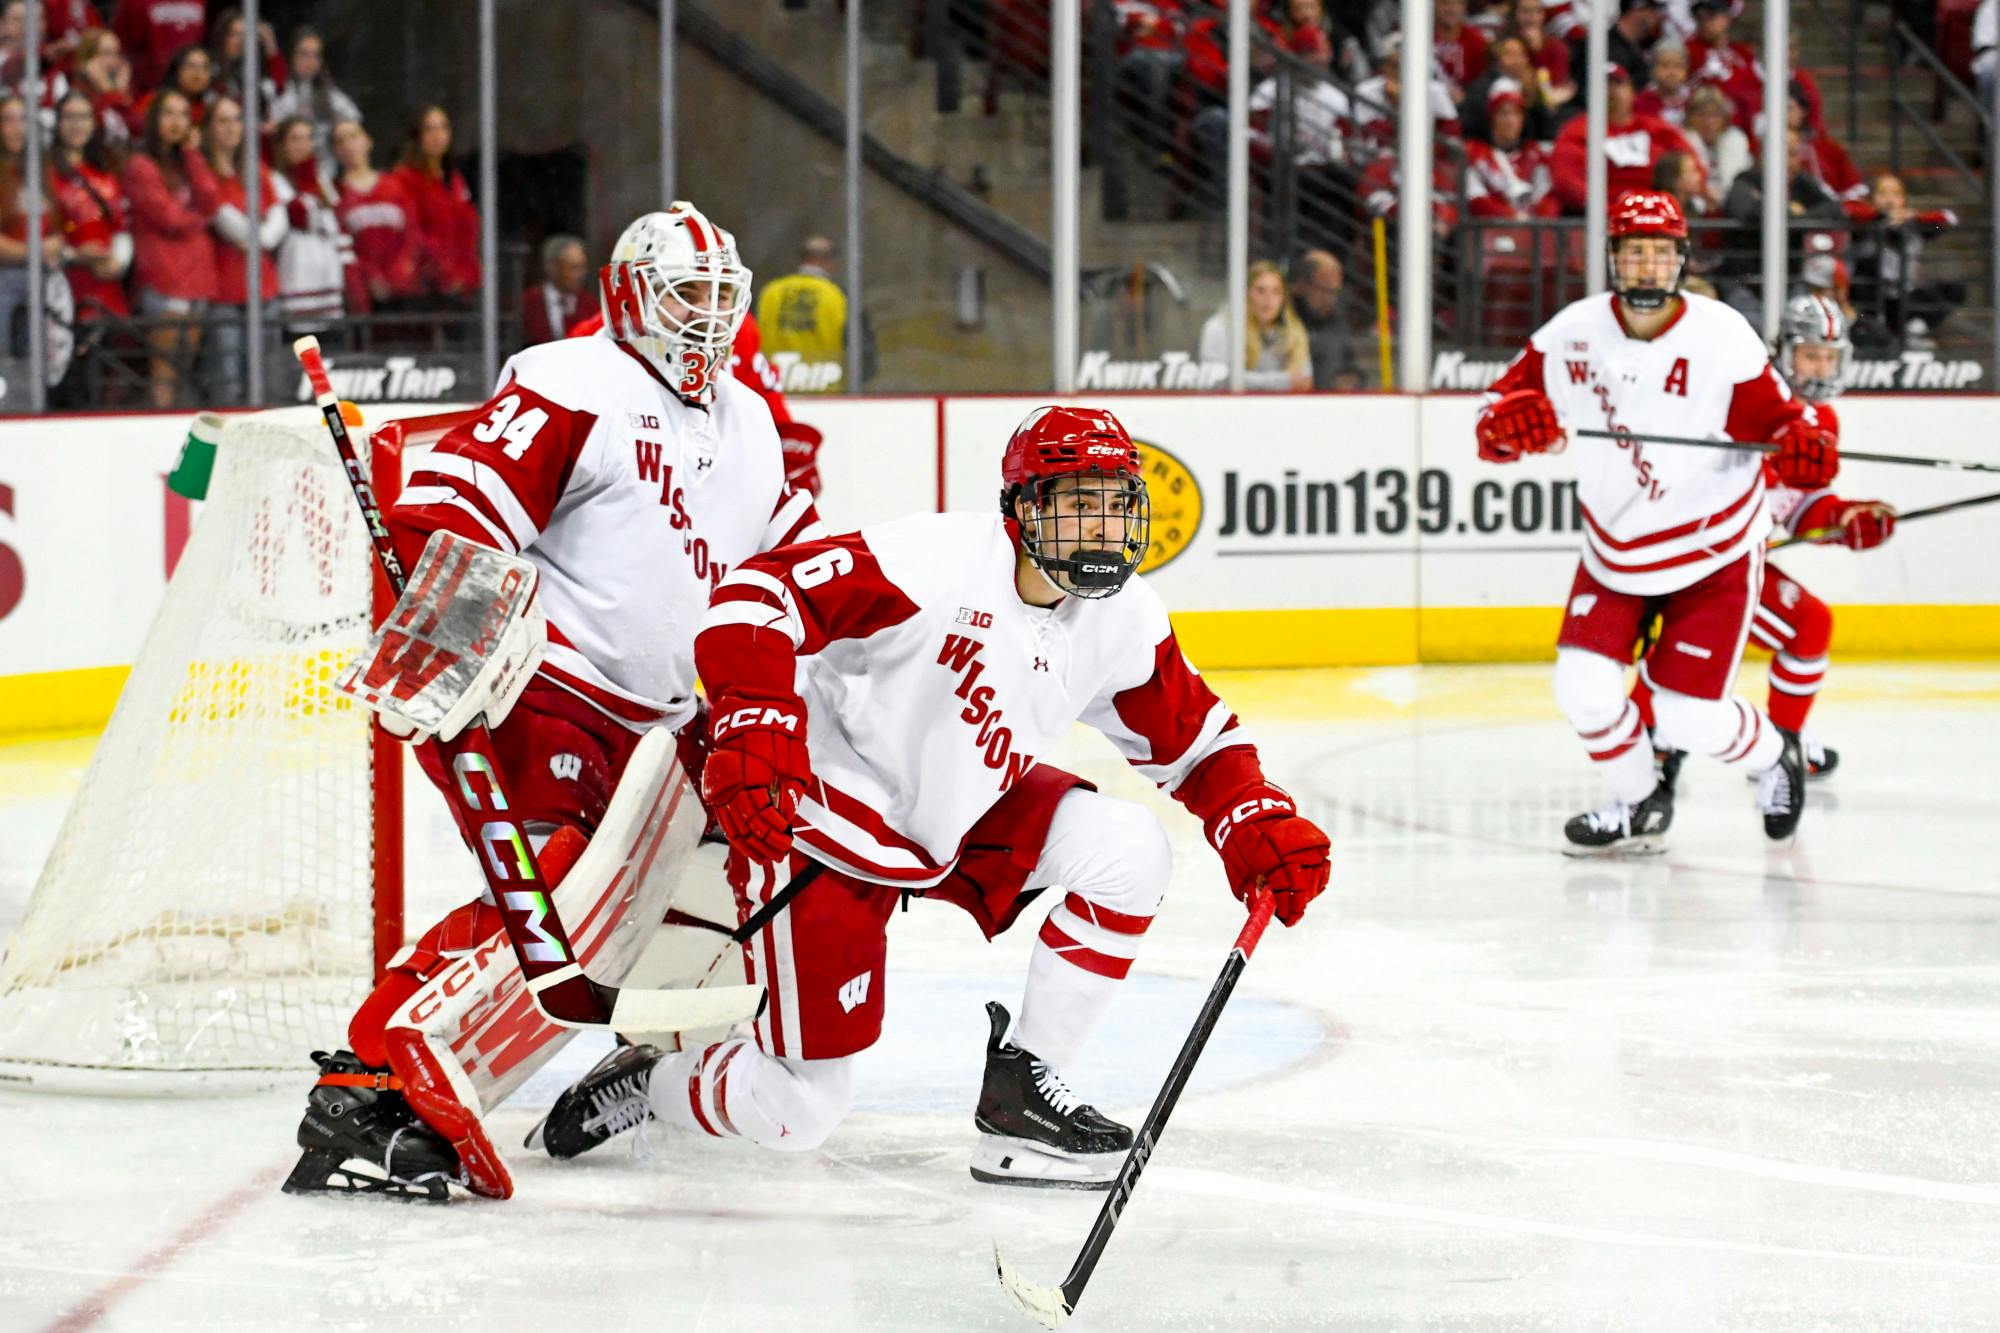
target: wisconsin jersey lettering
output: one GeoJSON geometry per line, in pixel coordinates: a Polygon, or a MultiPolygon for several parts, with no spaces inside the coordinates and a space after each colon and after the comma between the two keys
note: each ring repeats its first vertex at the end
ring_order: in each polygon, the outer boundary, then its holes
{"type": "MultiPolygon", "coordinates": [[[[769,410],[755,392],[724,376],[708,408],[685,402],[631,349],[601,333],[532,347],[506,362],[494,397],[480,413],[413,460],[409,485],[387,517],[400,549],[413,555],[437,527],[527,558],[537,565],[550,642],[539,675],[636,731],[661,722],[679,727],[696,709],[691,637],[713,590],[747,556],[821,532],[809,496],[787,488],[780,445],[769,410]]],[[[387,672],[419,673],[431,665],[413,658],[382,664],[387,672]]]]}
{"type": "Polygon", "coordinates": [[[1784,421],[1813,409],[1800,403],[1771,367],[1763,343],[1742,317],[1721,302],[1682,291],[1680,314],[1651,340],[1627,336],[1611,293],[1575,302],[1543,326],[1489,392],[1489,403],[1518,388],[1545,392],[1571,436],[1585,526],[1584,562],[1592,576],[1607,587],[1640,595],[1663,593],[1691,585],[1753,549],[1770,531],[1761,454],[1649,444],[1652,433],[1759,442],[1770,440],[1784,421]],[[1579,428],[1619,432],[1616,440],[1574,437],[1579,428]]]}

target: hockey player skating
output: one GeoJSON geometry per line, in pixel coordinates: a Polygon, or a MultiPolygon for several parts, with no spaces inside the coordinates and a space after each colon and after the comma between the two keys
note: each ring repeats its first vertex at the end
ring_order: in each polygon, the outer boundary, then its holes
{"type": "Polygon", "coordinates": [[[1555,697],[1611,789],[1611,803],[1567,821],[1567,849],[1575,854],[1658,851],[1673,814],[1673,785],[1655,772],[1654,747],[1714,756],[1758,775],[1757,799],[1767,836],[1778,841],[1794,835],[1803,806],[1803,762],[1797,736],[1730,691],[1763,585],[1765,541],[1771,526],[1762,453],[1648,444],[1652,434],[1777,443],[1769,465],[1787,485],[1809,492],[1830,481],[1836,465],[1832,437],[1776,374],[1760,338],[1737,312],[1716,301],[1679,290],[1688,250],[1686,221],[1671,195],[1641,190],[1614,204],[1608,225],[1610,292],[1573,303],[1541,328],[1490,391],[1476,428],[1480,458],[1501,464],[1564,447],[1567,429],[1601,428],[1622,438],[1580,440],[1576,464],[1586,540],[1559,631],[1555,697]],[[1650,729],[1627,694],[1624,674],[1653,616],[1662,619],[1658,642],[1647,664],[1654,720],[1650,729]]]}
{"type": "MultiPolygon", "coordinates": [[[[628,226],[601,275],[608,328],[594,336],[540,344],[510,359],[489,402],[421,459],[387,519],[402,559],[412,562],[436,533],[524,557],[537,591],[524,609],[488,637],[496,643],[435,734],[447,739],[483,713],[520,820],[528,828],[549,888],[581,899],[565,916],[585,957],[616,928],[615,874],[598,877],[592,842],[639,754],[679,793],[698,780],[705,730],[694,683],[693,636],[716,585],[753,555],[821,532],[809,495],[788,488],[780,446],[765,402],[727,372],[733,339],[750,301],[751,273],[739,262],[732,237],[686,203],[628,226]],[[648,734],[662,728],[681,733],[680,771],[648,734]]],[[[513,1186],[480,1118],[557,1050],[570,1031],[548,1023],[525,993],[494,904],[480,899],[455,910],[404,951],[349,1023],[349,1050],[326,1057],[297,1138],[305,1151],[287,1190],[360,1190],[444,1198],[446,1181],[502,1198],[513,1186]]],[[[369,664],[368,680],[384,694],[422,679],[422,663],[386,655],[369,664]]],[[[391,625],[430,594],[420,565],[391,625]]],[[[453,782],[427,744],[417,754],[434,784],[453,782]]],[[[469,826],[460,830],[477,854],[494,855],[469,826]]],[[[632,877],[652,864],[632,858],[632,877]]],[[[681,817],[699,809],[690,792],[681,817]]]]}
{"type": "MultiPolygon", "coordinates": [[[[1750,637],[1773,653],[1768,673],[1767,717],[1780,728],[1800,734],[1808,782],[1831,774],[1839,764],[1839,752],[1818,742],[1805,724],[1825,676],[1832,631],[1832,610],[1818,597],[1768,562],[1750,637]]],[[[1839,423],[1830,400],[1840,394],[1850,348],[1846,319],[1838,304],[1815,292],[1791,298],[1782,316],[1775,366],[1797,394],[1812,404],[1819,424],[1838,438],[1839,423]]],[[[1881,500],[1848,501],[1824,487],[1808,490],[1789,485],[1772,468],[1766,476],[1775,524],[1789,536],[1825,530],[1837,534],[1820,540],[1863,551],[1885,543],[1895,530],[1896,510],[1881,500]]],[[[1644,663],[1633,696],[1649,729],[1654,724],[1644,663]]],[[[1679,756],[1662,755],[1666,773],[1678,773],[1679,756]]]]}
{"type": "Polygon", "coordinates": [[[539,1133],[551,1154],[569,1158],[652,1116],[698,1133],[802,1152],[820,1144],[849,1110],[852,1057],[878,1040],[888,991],[885,927],[904,892],[940,898],[969,912],[990,938],[1013,923],[1037,891],[1058,884],[1063,895],[1040,926],[1017,1024],[998,1003],[987,1006],[991,1028],[971,1172],[990,1183],[1106,1188],[1131,1144],[1131,1131],[1085,1104],[1062,1079],[1129,969],[1168,887],[1171,846],[1152,814],[1037,760],[1079,719],[1100,731],[1143,773],[1197,815],[1239,898],[1259,884],[1274,895],[1280,919],[1293,925],[1327,882],[1329,841],[1264,774],[1250,739],[1183,656],[1157,594],[1133,574],[1147,547],[1148,506],[1136,448],[1110,412],[1053,406],[1035,411],[1011,437],[1003,458],[1000,512],[919,515],[756,557],[725,578],[696,642],[697,665],[716,705],[704,790],[731,842],[730,875],[745,916],[809,858],[825,872],[745,948],[747,975],[768,987],[771,1002],[751,1033],[671,1055],[648,1046],[620,1048],[559,1099],[539,1133]]]}

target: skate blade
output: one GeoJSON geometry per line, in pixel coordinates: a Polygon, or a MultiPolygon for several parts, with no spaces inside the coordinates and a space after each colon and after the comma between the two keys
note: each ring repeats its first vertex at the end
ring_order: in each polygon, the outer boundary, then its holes
{"type": "Polygon", "coordinates": [[[545,1115],[531,1128],[523,1142],[524,1149],[538,1150],[544,1147],[546,1126],[549,1118],[545,1115]]]}
{"type": "Polygon", "coordinates": [[[1128,1152],[1071,1155],[1052,1153],[1046,1145],[1010,1136],[981,1134],[972,1151],[970,1175],[982,1183],[1019,1187],[1102,1191],[1114,1185],[1128,1152]]]}
{"type": "Polygon", "coordinates": [[[450,1203],[445,1177],[434,1173],[413,1181],[384,1178],[375,1172],[375,1165],[343,1156],[335,1150],[307,1150],[281,1187],[283,1193],[301,1196],[312,1195],[361,1196],[390,1199],[401,1202],[450,1203]]]}
{"type": "Polygon", "coordinates": [[[1638,860],[1660,855],[1667,850],[1663,834],[1637,836],[1616,844],[1593,848],[1565,842],[1561,849],[1564,856],[1576,859],[1618,860],[1638,860]]]}

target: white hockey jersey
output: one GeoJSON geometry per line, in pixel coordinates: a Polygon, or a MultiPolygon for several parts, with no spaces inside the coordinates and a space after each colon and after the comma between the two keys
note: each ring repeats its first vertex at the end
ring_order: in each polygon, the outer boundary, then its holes
{"type": "Polygon", "coordinates": [[[497,390],[476,419],[451,431],[415,465],[406,488],[387,516],[401,554],[411,561],[434,529],[447,528],[469,539],[527,556],[538,568],[550,640],[540,675],[637,731],[661,723],[677,728],[695,713],[692,638],[714,589],[732,569],[754,554],[822,532],[809,495],[788,489],[779,440],[764,400],[730,375],[719,378],[711,407],[689,406],[630,349],[601,333],[533,346],[505,363],[497,390]]]}
{"type": "Polygon", "coordinates": [[[1159,596],[1137,576],[1109,599],[1068,598],[1048,609],[1025,605],[1015,588],[1015,549],[998,513],[921,514],[755,558],[725,577],[696,641],[697,662],[711,693],[796,691],[806,702],[813,777],[794,824],[795,840],[814,859],[864,880],[912,887],[935,884],[948,874],[972,825],[1080,719],[1106,736],[1142,774],[1171,791],[1208,756],[1250,740],[1181,653],[1159,596]]]}
{"type": "Polygon", "coordinates": [[[1764,459],[1760,453],[1648,443],[1656,435],[1765,442],[1787,422],[1811,411],[1779,378],[1759,337],[1741,315],[1719,301],[1683,293],[1680,315],[1650,341],[1629,336],[1609,293],[1574,302],[1543,326],[1489,392],[1488,401],[1526,387],[1546,393],[1571,437],[1585,530],[1584,564],[1601,584],[1623,592],[1650,596],[1687,587],[1762,543],[1771,525],[1765,500],[1764,459]],[[1630,431],[1635,440],[1577,437],[1584,428],[1630,431]]]}

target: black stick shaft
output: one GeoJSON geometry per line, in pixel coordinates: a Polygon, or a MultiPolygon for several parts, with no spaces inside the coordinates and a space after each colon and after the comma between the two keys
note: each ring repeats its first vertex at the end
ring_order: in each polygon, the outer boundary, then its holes
{"type": "MultiPolygon", "coordinates": [[[[1724,449],[1769,454],[1779,451],[1776,444],[1729,440],[1716,440],[1645,433],[1579,429],[1572,433],[1582,437],[1621,440],[1636,440],[1643,444],[1653,444],[1724,449]]],[[[1842,461],[1860,461],[1961,471],[2000,472],[2000,465],[1961,460],[1906,456],[1842,449],[1838,453],[1842,461]]]]}
{"type": "Polygon", "coordinates": [[[1066,1304],[1073,1310],[1104,1251],[1152,1153],[1235,986],[1272,915],[1273,903],[1270,895],[1260,892],[1252,903],[1251,914],[1200,1011],[1139,1131],[1115,1184],[1103,1204],[1080,1253],[1061,1287],[1066,1304]]]}

